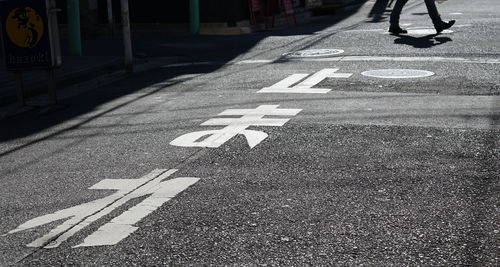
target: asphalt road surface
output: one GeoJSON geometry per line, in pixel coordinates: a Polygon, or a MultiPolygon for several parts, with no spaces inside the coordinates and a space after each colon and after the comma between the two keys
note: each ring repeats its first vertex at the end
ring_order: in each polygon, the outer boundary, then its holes
{"type": "MultiPolygon", "coordinates": [[[[500,266],[500,37],[499,0],[465,1],[441,1],[438,7],[444,20],[457,19],[454,27],[439,35],[435,35],[423,1],[409,1],[400,21],[411,32],[405,36],[388,35],[387,13],[373,1],[335,17],[322,17],[290,29],[225,38],[232,43],[215,53],[217,38],[201,38],[196,46],[206,46],[206,52],[191,56],[185,61],[144,71],[125,77],[110,77],[65,90],[60,97],[70,107],[41,117],[35,112],[0,121],[0,265],[217,265],[245,266],[410,265],[455,265],[500,266]],[[312,49],[298,57],[283,54],[312,49]],[[312,57],[329,51],[337,54],[312,57]]],[[[179,46],[165,40],[156,46],[169,50],[179,46]]]]}

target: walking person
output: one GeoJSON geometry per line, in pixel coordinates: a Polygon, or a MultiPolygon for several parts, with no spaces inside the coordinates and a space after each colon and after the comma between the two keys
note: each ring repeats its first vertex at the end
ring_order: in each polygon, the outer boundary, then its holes
{"type": "MultiPolygon", "coordinates": [[[[439,33],[446,29],[450,28],[455,22],[455,20],[451,20],[448,22],[444,22],[441,18],[436,6],[435,0],[425,0],[426,8],[427,6],[428,13],[433,23],[437,33],[439,33]]],[[[390,18],[390,25],[389,32],[393,34],[403,34],[408,32],[399,26],[399,21],[400,15],[404,5],[409,1],[407,0],[397,0],[392,11],[390,18]]]]}

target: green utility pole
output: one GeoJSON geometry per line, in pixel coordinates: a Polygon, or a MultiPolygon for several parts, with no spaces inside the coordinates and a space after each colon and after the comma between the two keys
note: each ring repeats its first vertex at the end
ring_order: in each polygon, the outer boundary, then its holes
{"type": "Polygon", "coordinates": [[[199,0],[190,0],[190,33],[193,34],[198,34],[199,32],[200,25],[199,12],[199,0]]]}
{"type": "Polygon", "coordinates": [[[80,17],[79,0],[67,0],[67,7],[68,29],[69,51],[70,55],[75,56],[81,56],[82,54],[81,40],[80,25],[80,17]]]}

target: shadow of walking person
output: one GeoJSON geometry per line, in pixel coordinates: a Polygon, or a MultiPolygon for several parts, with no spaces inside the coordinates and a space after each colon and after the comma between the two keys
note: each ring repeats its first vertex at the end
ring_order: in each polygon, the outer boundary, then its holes
{"type": "Polygon", "coordinates": [[[389,16],[390,12],[390,10],[388,9],[394,0],[377,0],[373,6],[368,16],[371,20],[367,21],[371,23],[376,23],[386,21],[389,16]]]}
{"type": "Polygon", "coordinates": [[[414,47],[415,48],[430,48],[434,46],[440,45],[452,41],[452,39],[448,37],[438,37],[437,38],[438,34],[431,34],[433,35],[428,35],[420,37],[415,37],[407,35],[399,35],[397,39],[394,40],[394,43],[397,44],[410,45],[414,47]]]}

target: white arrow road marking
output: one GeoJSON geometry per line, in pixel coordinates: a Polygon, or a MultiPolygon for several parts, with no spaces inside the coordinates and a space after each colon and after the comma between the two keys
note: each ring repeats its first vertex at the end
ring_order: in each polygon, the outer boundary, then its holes
{"type": "Polygon", "coordinates": [[[294,74],[271,86],[262,89],[257,93],[295,93],[310,94],[314,93],[319,94],[323,94],[327,93],[331,91],[331,89],[319,88],[311,88],[322,81],[326,78],[349,78],[353,73],[335,73],[340,69],[336,68],[331,69],[327,68],[319,71],[312,75],[308,78],[294,86],[293,85],[300,81],[308,76],[308,74],[294,74]]]}
{"type": "Polygon", "coordinates": [[[63,219],[68,219],[47,234],[27,245],[29,247],[55,248],[72,236],[90,224],[110,213],[132,199],[149,195],[149,197],[100,228],[85,240],[80,246],[114,245],[138,229],[132,225],[151,213],[173,197],[198,181],[200,178],[183,177],[161,182],[178,170],[170,170],[158,169],[139,179],[106,179],[96,184],[88,189],[113,189],[118,191],[107,197],[62,210],[27,221],[8,233],[11,234],[43,225],[63,219]]]}

